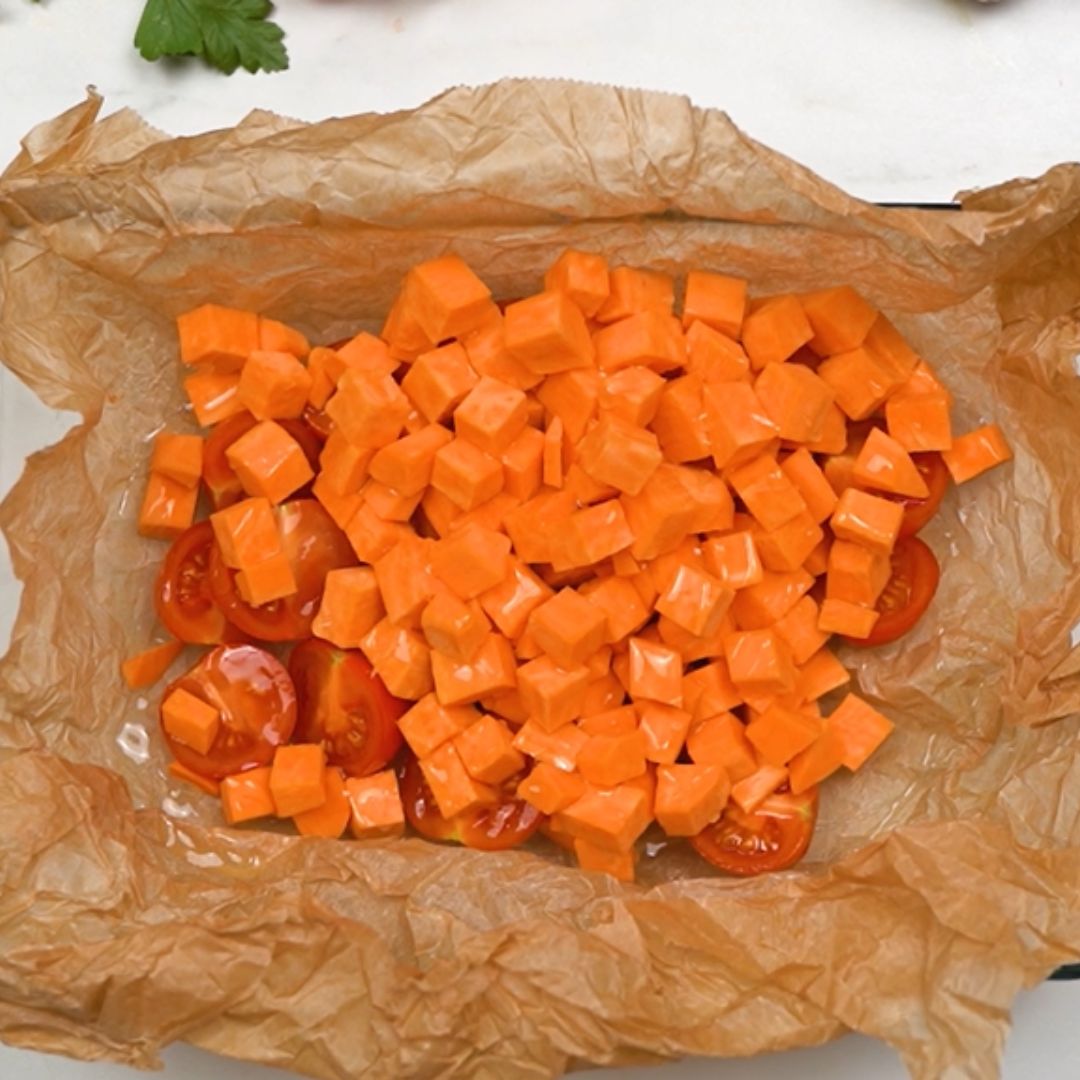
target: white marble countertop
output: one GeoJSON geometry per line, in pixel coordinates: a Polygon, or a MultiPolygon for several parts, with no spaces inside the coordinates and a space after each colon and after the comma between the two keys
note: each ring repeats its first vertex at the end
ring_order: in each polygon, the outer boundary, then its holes
{"type": "MultiPolygon", "coordinates": [[[[881,201],[942,201],[961,190],[1035,173],[1075,156],[1080,145],[1079,74],[1074,43],[1080,39],[1080,5],[1073,0],[1009,0],[986,7],[964,0],[701,0],[665,4],[636,0],[281,0],[274,18],[288,31],[291,69],[272,76],[222,76],[193,64],[147,64],[130,45],[141,0],[0,0],[0,161],[9,161],[28,128],[74,104],[92,84],[105,96],[107,110],[131,106],[163,130],[182,135],[234,123],[252,108],[266,108],[304,119],[412,106],[454,84],[488,82],[504,76],[551,76],[640,86],[688,94],[697,104],[722,107],[751,135],[793,156],[858,196],[881,201]]],[[[892,1052],[866,1038],[852,1037],[826,1047],[722,1065],[701,1061],[601,1075],[680,1080],[722,1075],[726,1080],[779,1080],[814,1072],[841,1080],[899,1078],[905,1074],[892,1052]]],[[[1007,1079],[1080,1076],[1079,984],[1047,984],[1020,998],[1006,1052],[1007,1079]]],[[[25,455],[61,436],[72,418],[50,413],[4,372],[0,372],[0,497],[16,479],[25,455]]],[[[0,1046],[0,1078],[16,1080],[123,1080],[136,1074],[121,1066],[72,1062],[0,1046]]],[[[268,1080],[278,1073],[176,1046],[164,1054],[168,1080],[268,1080]]],[[[0,541],[0,649],[5,648],[19,593],[0,541]]]]}

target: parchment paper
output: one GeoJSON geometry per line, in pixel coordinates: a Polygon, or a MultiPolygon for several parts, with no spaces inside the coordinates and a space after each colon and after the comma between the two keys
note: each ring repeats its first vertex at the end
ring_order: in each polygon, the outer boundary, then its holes
{"type": "Polygon", "coordinates": [[[33,457],[0,514],[24,595],[10,651],[0,667],[0,1034],[14,1045],[151,1066],[171,1039],[325,1078],[550,1077],[575,1066],[650,1061],[682,1054],[743,1055],[824,1041],[855,1029],[888,1041],[919,1079],[994,1076],[1016,993],[1080,954],[1080,654],[1070,653],[1069,630],[1079,617],[1080,385],[1072,366],[1080,345],[1080,166],[966,196],[962,213],[883,210],[853,199],[684,98],[563,83],[511,82],[450,92],[415,111],[302,124],[258,113],[234,130],[171,140],[126,111],[101,120],[97,97],[33,131],[0,181],[0,358],[48,403],[86,418],[61,444],[33,457]],[[951,494],[927,536],[943,562],[943,583],[928,617],[902,644],[850,657],[860,685],[897,723],[897,734],[858,777],[829,780],[811,857],[794,871],[746,883],[716,876],[676,844],[646,862],[636,887],[581,873],[545,849],[491,855],[409,841],[358,844],[221,828],[214,803],[165,779],[153,697],[124,692],[116,664],[153,634],[149,586],[163,548],[134,534],[149,437],[164,424],[183,425],[173,316],[207,299],[254,308],[296,324],[319,342],[378,325],[403,271],[416,261],[453,248],[506,297],[538,287],[543,267],[568,243],[674,272],[694,265],[746,275],[759,292],[853,282],[897,321],[955,391],[961,426],[993,418],[1008,432],[1017,460],[951,494]]]}

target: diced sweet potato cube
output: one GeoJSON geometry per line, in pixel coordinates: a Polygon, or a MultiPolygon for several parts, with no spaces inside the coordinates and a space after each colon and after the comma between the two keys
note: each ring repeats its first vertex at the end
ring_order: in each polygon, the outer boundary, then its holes
{"type": "Polygon", "coordinates": [[[632,848],[626,851],[610,851],[579,838],[572,841],[572,848],[580,868],[586,872],[603,873],[620,881],[632,883],[634,879],[635,856],[632,848]]]}
{"type": "Polygon", "coordinates": [[[670,315],[674,305],[674,281],[666,274],[641,268],[622,266],[611,270],[609,274],[609,296],[593,316],[598,323],[605,324],[617,321],[635,313],[653,310],[670,315]]]}
{"type": "Polygon", "coordinates": [[[888,555],[848,541],[837,540],[831,546],[828,558],[826,589],[826,597],[873,608],[892,574],[888,555]]]}
{"type": "Polygon", "coordinates": [[[746,734],[745,726],[731,712],[720,712],[693,721],[687,733],[686,748],[693,763],[721,766],[734,784],[753,774],[759,766],[756,753],[746,734]]]}
{"type": "Polygon", "coordinates": [[[842,634],[849,637],[861,639],[869,637],[881,614],[873,608],[834,598],[827,598],[821,604],[818,620],[818,627],[822,632],[842,634]]]}
{"type": "Polygon", "coordinates": [[[571,443],[576,443],[583,437],[589,423],[596,415],[600,384],[600,376],[593,367],[564,372],[548,376],[536,390],[536,397],[543,405],[549,417],[558,417],[562,422],[565,435],[571,443]]]}
{"type": "Polygon", "coordinates": [[[763,577],[763,571],[752,532],[746,530],[710,538],[702,544],[705,568],[729,589],[738,590],[759,583],[763,577]]]}
{"type": "Polygon", "coordinates": [[[422,490],[410,495],[404,495],[370,477],[361,491],[364,502],[377,516],[385,521],[400,523],[406,523],[411,519],[422,498],[422,490]]]}
{"type": "Polygon", "coordinates": [[[577,756],[587,739],[587,734],[569,721],[548,731],[531,717],[518,731],[513,739],[515,748],[539,762],[545,762],[564,772],[573,772],[576,767],[577,756]]]}
{"type": "Polygon", "coordinates": [[[812,716],[775,704],[753,719],[746,729],[746,735],[765,763],[773,765],[786,765],[789,760],[813,743],[822,730],[821,723],[812,716]]]}
{"type": "Polygon", "coordinates": [[[787,645],[796,665],[802,665],[827,642],[827,635],[818,628],[819,607],[815,600],[809,596],[803,596],[790,611],[774,624],[774,630],[787,645]]]}
{"type": "Polygon", "coordinates": [[[804,446],[786,457],[780,464],[782,471],[801,496],[813,521],[820,523],[826,520],[832,513],[835,508],[837,497],[825,475],[811,454],[804,446]]]}
{"type": "Polygon", "coordinates": [[[763,764],[755,772],[735,783],[731,790],[731,800],[745,813],[752,813],[788,779],[788,771],[785,767],[763,764]]]}
{"type": "Polygon", "coordinates": [[[462,510],[467,511],[474,509],[498,494],[503,485],[503,467],[499,460],[485,453],[466,441],[458,438],[441,448],[436,454],[430,484],[445,495],[462,510]]]}
{"type": "Polygon", "coordinates": [[[641,775],[646,771],[645,738],[637,729],[626,732],[590,735],[577,756],[577,768],[586,782],[601,787],[611,787],[641,775]]]}
{"type": "Polygon", "coordinates": [[[733,600],[735,594],[717,578],[703,570],[683,564],[678,567],[669,584],[656,602],[656,610],[671,619],[690,633],[699,636],[710,635],[716,631],[733,600]]]}
{"type": "Polygon", "coordinates": [[[640,718],[640,731],[645,741],[645,756],[648,761],[663,765],[673,764],[678,758],[686,739],[691,721],[691,712],[652,701],[645,701],[639,706],[640,718]]]}
{"type": "Polygon", "coordinates": [[[472,706],[448,707],[440,704],[434,692],[423,697],[398,719],[398,727],[406,742],[418,758],[430,756],[437,748],[458,735],[478,719],[479,714],[472,706]]]}
{"type": "Polygon", "coordinates": [[[634,637],[629,640],[629,654],[628,691],[635,700],[646,699],[682,708],[682,659],[677,651],[657,643],[651,642],[641,637],[634,637]]]}
{"type": "Polygon", "coordinates": [[[695,721],[735,708],[743,702],[743,695],[731,680],[725,659],[716,659],[710,663],[685,674],[683,680],[684,708],[691,713],[695,721]]]}
{"type": "Polygon", "coordinates": [[[433,550],[432,564],[435,575],[458,596],[465,600],[473,599],[494,588],[506,578],[512,541],[504,534],[475,524],[456,531],[436,544],[433,550]]]}
{"type": "Polygon", "coordinates": [[[446,742],[426,758],[419,758],[419,764],[441,814],[447,818],[495,801],[495,791],[489,786],[473,778],[467,771],[454,742],[446,742]]]}
{"type": "Polygon", "coordinates": [[[333,431],[324,445],[319,458],[320,470],[320,481],[336,493],[343,495],[359,492],[367,479],[369,466],[375,452],[372,448],[357,447],[347,441],[341,433],[333,431]]]}
{"type": "Polygon", "coordinates": [[[840,744],[840,755],[843,765],[851,771],[859,769],[884,741],[893,729],[893,723],[855,694],[848,694],[826,721],[826,729],[836,737],[840,744]]]}
{"type": "Polygon", "coordinates": [[[691,271],[687,274],[682,316],[683,325],[689,328],[696,320],[732,338],[739,338],[746,309],[747,293],[747,283],[743,279],[721,274],[701,271],[691,271]]]}
{"type": "Polygon", "coordinates": [[[453,740],[464,767],[474,779],[490,784],[499,784],[522,770],[525,765],[525,758],[513,745],[513,734],[506,724],[491,715],[483,714],[453,740]]]}
{"type": "Polygon", "coordinates": [[[704,403],[704,383],[700,375],[692,374],[667,382],[650,427],[656,435],[665,458],[672,463],[698,461],[711,455],[708,419],[704,403]]]}
{"type": "Polygon", "coordinates": [[[662,393],[667,384],[659,374],[645,366],[636,365],[625,367],[602,377],[599,384],[597,406],[600,411],[618,416],[630,424],[639,427],[647,427],[654,419],[662,393]]]}
{"type": "Polygon", "coordinates": [[[511,539],[516,554],[524,563],[550,563],[552,556],[553,540],[565,534],[571,515],[578,509],[573,495],[564,491],[547,492],[541,491],[537,496],[508,513],[504,519],[504,528],[511,539]]]}
{"type": "Polygon", "coordinates": [[[381,596],[374,571],[370,566],[334,569],[327,573],[320,607],[312,626],[312,633],[344,649],[358,648],[364,638],[385,614],[381,596]]]}
{"type": "Polygon", "coordinates": [[[489,289],[457,254],[447,254],[414,266],[407,274],[405,293],[414,317],[428,339],[434,343],[461,336],[475,329],[491,316],[494,306],[489,289]]]}
{"type": "Polygon", "coordinates": [[[823,648],[813,655],[798,671],[796,683],[796,692],[805,702],[814,701],[831,691],[849,682],[851,677],[849,673],[829,649],[823,648]]]}
{"type": "Polygon", "coordinates": [[[766,630],[741,631],[725,638],[725,655],[731,680],[744,693],[780,694],[792,692],[795,685],[796,672],[786,646],[774,631],[766,630]]]}
{"type": "Polygon", "coordinates": [[[336,429],[351,443],[357,446],[376,449],[392,443],[399,435],[411,410],[410,401],[391,376],[362,371],[349,370],[341,378],[336,392],[327,403],[326,412],[334,422],[336,429]]]}
{"type": "Polygon", "coordinates": [[[766,629],[785,615],[814,584],[814,578],[803,569],[791,572],[777,573],[765,571],[760,582],[737,591],[731,610],[739,627],[744,630],[766,629]]]}
{"type": "Polygon", "coordinates": [[[899,503],[852,488],[847,488],[841,495],[830,521],[833,532],[838,539],[860,543],[874,551],[890,553],[895,544],[903,518],[903,505],[899,503]]]}
{"type": "Polygon", "coordinates": [[[655,813],[657,821],[670,836],[694,836],[719,817],[727,803],[731,789],[731,782],[725,770],[717,764],[675,764],[660,766],[657,771],[657,786],[655,800],[655,813]]]}
{"type": "Polygon", "coordinates": [[[214,304],[206,304],[177,316],[177,323],[181,360],[186,365],[214,363],[223,367],[230,365],[235,369],[240,367],[252,351],[259,348],[259,316],[254,312],[229,308],[214,304]]]}
{"type": "Polygon", "coordinates": [[[170,737],[204,755],[208,753],[216,740],[220,727],[220,713],[218,709],[183,688],[177,688],[166,697],[162,704],[161,711],[163,728],[170,737]]]}
{"type": "Polygon", "coordinates": [[[813,330],[798,299],[790,294],[772,298],[749,312],[743,322],[741,340],[754,368],[762,370],[767,364],[785,361],[814,337],[813,330]]]}
{"type": "Polygon", "coordinates": [[[238,373],[218,371],[211,366],[182,380],[182,384],[198,423],[204,427],[210,427],[244,411],[245,407],[239,397],[238,390],[240,377],[238,373]]]}
{"type": "Polygon", "coordinates": [[[615,708],[625,700],[626,692],[624,685],[614,672],[615,656],[612,660],[612,669],[608,674],[590,681],[586,689],[581,712],[582,717],[589,716],[615,708]]]}
{"type": "Polygon", "coordinates": [[[899,443],[879,428],[872,428],[857,455],[853,469],[853,479],[861,487],[914,498],[926,498],[929,493],[927,485],[911,457],[899,443]]]}
{"type": "Polygon", "coordinates": [[[566,771],[544,761],[539,761],[519,784],[516,790],[517,797],[532,805],[542,813],[548,815],[557,813],[579,799],[585,790],[585,783],[580,774],[566,771]]]}
{"type": "Polygon", "coordinates": [[[193,523],[198,497],[198,487],[189,488],[163,475],[150,472],[138,520],[138,531],[140,535],[158,539],[175,539],[193,523]]]}
{"type": "Polygon", "coordinates": [[[557,821],[560,826],[578,839],[586,841],[606,850],[629,851],[638,837],[645,831],[652,817],[651,801],[643,788],[631,782],[607,789],[588,788],[582,796],[558,815],[557,821]]]}
{"type": "Polygon", "coordinates": [[[907,380],[920,361],[917,354],[886,316],[879,314],[868,332],[863,344],[892,369],[898,379],[907,380]]]}
{"type": "Polygon", "coordinates": [[[350,811],[349,825],[353,836],[358,839],[374,839],[400,836],[404,830],[405,819],[395,771],[391,768],[381,772],[363,777],[348,777],[345,781],[345,791],[350,811]]]}
{"type": "Polygon", "coordinates": [[[734,517],[734,503],[726,482],[709,468],[677,467],[668,474],[677,479],[695,504],[695,512],[689,524],[689,532],[694,533],[704,533],[726,531],[732,528],[734,517]]]}
{"type": "Polygon", "coordinates": [[[344,532],[358,558],[363,562],[373,564],[404,538],[412,535],[412,530],[405,524],[387,521],[379,517],[366,502],[361,504],[345,525],[344,532]]]}
{"type": "Polygon", "coordinates": [[[516,640],[524,630],[528,619],[532,612],[554,593],[527,565],[512,557],[505,566],[501,581],[479,595],[480,605],[501,633],[512,640],[516,640]]]}
{"type": "Polygon", "coordinates": [[[373,627],[361,642],[361,649],[392,695],[417,701],[433,689],[431,654],[422,635],[410,628],[397,626],[385,617],[373,627]]]}
{"type": "Polygon", "coordinates": [[[274,421],[264,421],[255,425],[225,450],[226,458],[250,496],[263,496],[276,505],[310,481],[314,473],[299,443],[282,427],[274,421]]]}
{"type": "Polygon", "coordinates": [[[250,564],[238,571],[235,581],[240,597],[249,605],[258,606],[296,594],[298,588],[290,560],[282,550],[259,562],[250,564]]]}
{"type": "Polygon", "coordinates": [[[430,481],[436,453],[453,440],[453,435],[445,428],[437,424],[430,424],[379,449],[370,459],[369,472],[373,478],[403,496],[419,495],[430,481]]]}
{"type": "Polygon", "coordinates": [[[635,537],[627,521],[622,504],[615,498],[580,510],[570,517],[570,533],[567,539],[567,546],[574,565],[594,564],[631,546],[635,537]]]}
{"type": "Polygon", "coordinates": [[[897,384],[893,372],[873,353],[864,347],[858,347],[852,350],[837,354],[822,362],[816,374],[835,391],[837,405],[852,420],[863,420],[882,404],[897,384]]]}
{"type": "Polygon", "coordinates": [[[500,456],[527,425],[527,409],[524,391],[484,375],[454,410],[454,426],[458,437],[466,440],[489,454],[500,456]]]}
{"type": "Polygon", "coordinates": [[[656,436],[647,430],[635,427],[613,414],[607,413],[578,444],[576,461],[588,475],[599,483],[608,484],[631,495],[638,495],[663,459],[656,436]]]}
{"type": "Polygon", "coordinates": [[[742,464],[760,454],[779,434],[777,427],[768,415],[752,386],[744,382],[706,382],[703,397],[708,423],[708,430],[714,463],[719,468],[742,464]]]}
{"type": "Polygon", "coordinates": [[[732,470],[729,476],[729,481],[752,515],[767,530],[776,530],[800,514],[807,513],[807,507],[798,491],[773,458],[763,455],[732,470]]]}
{"type": "Polygon", "coordinates": [[[1013,454],[997,424],[989,424],[954,439],[951,448],[941,453],[954,481],[958,484],[963,483],[998,465],[1011,460],[1013,454]]]}
{"type": "Polygon", "coordinates": [[[269,785],[271,766],[264,766],[225,777],[220,783],[220,792],[223,814],[227,823],[231,825],[275,815],[275,808],[269,785]]]}
{"type": "Polygon", "coordinates": [[[754,389],[766,413],[776,426],[781,438],[799,442],[812,442],[822,437],[827,414],[836,397],[831,387],[814,372],[802,364],[769,364],[755,382],[754,389]]]}
{"type": "Polygon", "coordinates": [[[297,744],[277,746],[271,767],[269,786],[277,817],[289,817],[321,806],[326,800],[325,774],[326,768],[324,748],[322,744],[297,744]]]}
{"type": "Polygon", "coordinates": [[[704,322],[696,321],[689,326],[686,336],[687,351],[686,372],[702,377],[706,383],[726,383],[746,380],[750,372],[750,361],[741,345],[732,338],[708,326],[704,322]]]}
{"type": "Polygon", "coordinates": [[[422,353],[432,349],[435,343],[426,335],[417,318],[415,309],[408,294],[408,278],[392,304],[379,334],[380,338],[386,342],[391,356],[397,360],[405,360],[411,362],[422,353]]]}
{"type": "Polygon", "coordinates": [[[451,593],[443,591],[435,595],[423,610],[421,617],[421,628],[430,647],[454,660],[464,662],[472,659],[490,632],[492,626],[476,601],[467,603],[451,593]]]}
{"type": "Polygon", "coordinates": [[[531,721],[546,731],[555,731],[581,714],[586,689],[591,677],[589,670],[582,666],[561,669],[549,656],[541,656],[523,665],[517,672],[517,688],[530,714],[531,721]]]}
{"type": "Polygon", "coordinates": [[[633,584],[626,578],[608,577],[591,581],[581,587],[580,594],[606,618],[606,642],[611,643],[620,641],[640,628],[647,620],[650,613],[633,584]]]}
{"type": "Polygon", "coordinates": [[[477,383],[480,378],[470,364],[469,359],[463,346],[455,342],[422,354],[412,365],[401,381],[401,389],[430,423],[437,423],[447,419],[451,413],[477,383]]]}
{"type": "Polygon", "coordinates": [[[842,767],[840,739],[826,727],[815,741],[788,763],[788,781],[792,794],[799,795],[818,784],[842,767]]]}
{"type": "MultiPolygon", "coordinates": [[[[470,365],[477,375],[490,377],[522,390],[529,390],[542,382],[544,376],[533,371],[508,351],[506,344],[505,321],[501,319],[467,335],[462,342],[470,365]]],[[[529,405],[533,403],[535,399],[529,398],[529,405]]]]}
{"type": "Polygon", "coordinates": [[[480,698],[478,704],[484,711],[506,720],[515,725],[523,725],[529,718],[529,713],[517,689],[496,692],[480,698]]]}
{"type": "Polygon", "coordinates": [[[564,588],[536,608],[529,618],[528,629],[542,649],[563,667],[572,668],[583,664],[589,656],[605,643],[607,636],[606,615],[572,588],[564,588]]]}
{"type": "Polygon", "coordinates": [[[544,485],[557,489],[563,487],[567,447],[563,422],[560,417],[554,416],[549,420],[544,436],[542,459],[542,481],[544,485]]]}
{"type": "Polygon", "coordinates": [[[544,375],[593,365],[594,349],[585,319],[581,311],[566,294],[560,291],[547,291],[509,305],[506,309],[504,327],[506,348],[510,354],[534,372],[544,375]]]}
{"type": "Polygon", "coordinates": [[[337,767],[327,767],[324,771],[324,782],[325,800],[320,806],[294,814],[292,819],[299,834],[305,836],[319,836],[332,839],[339,838],[345,831],[350,821],[351,811],[349,800],[347,796],[344,777],[337,767]]]}
{"type": "Polygon", "coordinates": [[[263,497],[245,499],[210,515],[210,520],[223,562],[230,568],[239,569],[259,563],[282,551],[280,535],[270,502],[263,497]]]}
{"type": "Polygon", "coordinates": [[[849,284],[805,294],[800,298],[805,313],[814,332],[814,336],[809,343],[810,347],[821,356],[828,356],[848,351],[863,344],[877,317],[877,312],[849,284]]]}
{"type": "Polygon", "coordinates": [[[636,538],[630,552],[639,562],[652,559],[675,548],[685,537],[694,521],[701,511],[695,495],[684,485],[678,466],[660,464],[638,495],[623,494],[620,499],[628,522],[636,538]]]}
{"type": "Polygon", "coordinates": [[[516,664],[512,646],[501,634],[491,632],[470,660],[461,663],[439,652],[431,652],[431,670],[438,699],[446,706],[472,703],[487,695],[501,691],[514,689],[517,684],[516,664]]]}
{"type": "Polygon", "coordinates": [[[368,332],[360,332],[335,350],[338,360],[336,376],[333,381],[337,383],[347,370],[368,372],[377,375],[391,375],[399,368],[399,360],[392,355],[392,350],[386,342],[368,332]]]}
{"type": "Polygon", "coordinates": [[[825,537],[823,530],[808,513],[802,512],[777,529],[756,533],[757,548],[762,563],[767,570],[777,572],[798,571],[825,537]]]}
{"type": "Polygon", "coordinates": [[[601,371],[611,372],[634,366],[644,366],[661,373],[681,367],[686,357],[686,346],[681,324],[672,316],[657,309],[634,313],[603,327],[593,335],[597,365],[601,371]]]}
{"type": "Polygon", "coordinates": [[[503,531],[506,515],[521,505],[519,500],[503,491],[468,512],[455,511],[458,515],[453,518],[449,531],[453,533],[474,526],[494,531],[503,531]]]}
{"type": "Polygon", "coordinates": [[[901,446],[909,452],[945,451],[951,449],[953,442],[949,400],[943,394],[917,395],[896,393],[889,398],[885,405],[886,422],[889,434],[901,446]]]}
{"type": "Polygon", "coordinates": [[[260,420],[294,418],[300,416],[307,404],[312,382],[312,378],[305,366],[291,353],[254,350],[241,370],[237,393],[245,408],[260,420]]]}
{"type": "Polygon", "coordinates": [[[410,535],[403,537],[374,563],[373,567],[388,618],[395,624],[416,627],[419,623],[420,614],[437,591],[437,584],[431,570],[434,542],[410,535]]]}
{"type": "Polygon", "coordinates": [[[360,508],[365,505],[363,497],[359,491],[347,494],[339,494],[329,488],[325,479],[325,473],[319,473],[311,485],[312,494],[324,508],[339,529],[344,531],[353,517],[360,508]]]}
{"type": "Polygon", "coordinates": [[[638,711],[634,705],[625,705],[579,719],[577,726],[588,735],[603,735],[622,734],[638,730],[638,711]]]}
{"type": "Polygon", "coordinates": [[[502,461],[504,476],[504,490],[523,502],[533,497],[541,486],[544,443],[544,434],[531,426],[525,428],[511,443],[502,455],[502,461]]]}
{"type": "Polygon", "coordinates": [[[590,317],[595,315],[610,293],[609,272],[606,259],[599,254],[566,249],[545,273],[544,284],[546,290],[564,292],[581,310],[583,314],[590,317]]]}
{"type": "Polygon", "coordinates": [[[162,432],[155,439],[150,465],[150,472],[162,475],[184,487],[191,488],[197,487],[201,478],[204,440],[201,436],[162,432]]]}

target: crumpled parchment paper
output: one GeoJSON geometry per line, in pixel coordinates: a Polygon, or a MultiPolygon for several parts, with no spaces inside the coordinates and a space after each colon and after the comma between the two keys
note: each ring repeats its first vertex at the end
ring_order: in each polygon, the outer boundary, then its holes
{"type": "Polygon", "coordinates": [[[33,457],[0,514],[24,595],[10,650],[0,669],[0,1038],[16,1045],[151,1067],[171,1039],[325,1078],[547,1077],[586,1063],[622,1064],[686,1054],[741,1055],[822,1042],[854,1029],[887,1040],[919,1079],[994,1076],[1015,994],[1080,953],[1080,653],[1070,652],[1069,631],[1080,615],[1080,383],[1072,367],[1080,345],[1080,166],[963,197],[961,213],[882,209],[857,201],[741,133],[725,116],[678,97],[565,83],[513,82],[450,92],[417,110],[304,124],[256,113],[234,130],[171,140],[125,110],[101,120],[96,97],[34,130],[0,181],[0,359],[52,406],[80,411],[85,420],[58,445],[33,457]],[[1016,462],[953,492],[927,534],[944,567],[942,587],[920,628],[895,646],[849,656],[862,689],[897,722],[897,733],[859,776],[829,780],[813,851],[797,870],[746,883],[717,876],[676,844],[646,863],[636,887],[581,873],[544,849],[492,855],[410,841],[359,844],[222,828],[213,802],[165,778],[154,695],[127,694],[116,675],[119,659],[149,642],[154,626],[148,589],[163,548],[134,534],[149,439],[162,425],[183,426],[173,316],[207,299],[257,308],[327,342],[378,323],[407,266],[451,248],[459,252],[505,297],[536,289],[544,266],[567,244],[602,250],[616,263],[720,269],[748,276],[758,292],[852,282],[889,313],[953,388],[962,427],[995,418],[1010,436],[1016,462]]]}

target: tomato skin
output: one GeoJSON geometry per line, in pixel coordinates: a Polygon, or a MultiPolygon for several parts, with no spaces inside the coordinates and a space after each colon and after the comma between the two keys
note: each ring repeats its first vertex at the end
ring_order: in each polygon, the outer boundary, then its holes
{"type": "Polygon", "coordinates": [[[401,747],[402,741],[396,722],[411,704],[391,695],[364,655],[359,650],[343,650],[315,637],[298,644],[289,658],[288,668],[296,689],[298,710],[296,736],[299,742],[322,742],[326,746],[328,764],[338,766],[351,776],[366,776],[386,768],[401,747]]]}
{"type": "Polygon", "coordinates": [[[181,688],[214,706],[220,712],[220,727],[214,743],[205,755],[174,739],[162,730],[171,751],[178,762],[202,776],[219,780],[234,773],[270,763],[278,746],[288,742],[294,730],[296,718],[296,696],[292,681],[283,665],[272,655],[254,645],[220,645],[205,655],[187,672],[167,687],[162,697],[163,703],[175,689],[181,688]]]}
{"type": "Polygon", "coordinates": [[[937,451],[911,454],[913,462],[929,488],[929,495],[922,499],[895,495],[887,497],[904,505],[904,514],[899,533],[900,539],[913,536],[929,523],[936,514],[950,485],[951,477],[941,455],[937,451]]]}
{"type": "Polygon", "coordinates": [[[432,840],[457,842],[474,849],[491,851],[506,850],[520,845],[538,830],[545,818],[537,809],[507,793],[516,785],[516,778],[504,786],[502,799],[495,804],[470,810],[449,819],[442,816],[415,757],[410,753],[399,768],[399,785],[406,818],[419,835],[432,840]]]}
{"type": "Polygon", "coordinates": [[[153,595],[155,611],[160,622],[175,638],[186,643],[206,645],[245,640],[244,635],[229,623],[214,599],[208,580],[214,536],[210,522],[200,522],[185,530],[170,546],[156,580],[153,595]]]}
{"type": "Polygon", "coordinates": [[[303,422],[307,427],[320,442],[325,442],[333,432],[335,424],[325,410],[317,409],[308,404],[305,408],[302,418],[303,422]]]}
{"type": "Polygon", "coordinates": [[[876,607],[881,616],[866,639],[844,638],[847,644],[869,647],[886,644],[899,639],[915,625],[927,609],[937,590],[940,579],[940,567],[931,549],[918,537],[910,536],[898,541],[891,556],[892,576],[878,600],[876,607]]]}
{"type": "Polygon", "coordinates": [[[731,804],[717,821],[708,826],[690,841],[695,850],[707,861],[722,871],[736,876],[747,877],[790,868],[802,858],[810,845],[818,813],[818,790],[815,786],[797,797],[785,792],[770,796],[753,814],[746,814],[731,804]]]}
{"type": "Polygon", "coordinates": [[[249,605],[240,597],[235,584],[235,572],[225,565],[217,545],[212,546],[210,557],[209,587],[217,603],[232,623],[254,638],[275,642],[299,640],[310,636],[312,623],[318,611],[327,573],[332,569],[356,565],[357,560],[347,539],[318,502],[311,499],[300,499],[284,503],[274,508],[284,549],[289,558],[298,586],[296,594],[258,607],[249,605]]]}

